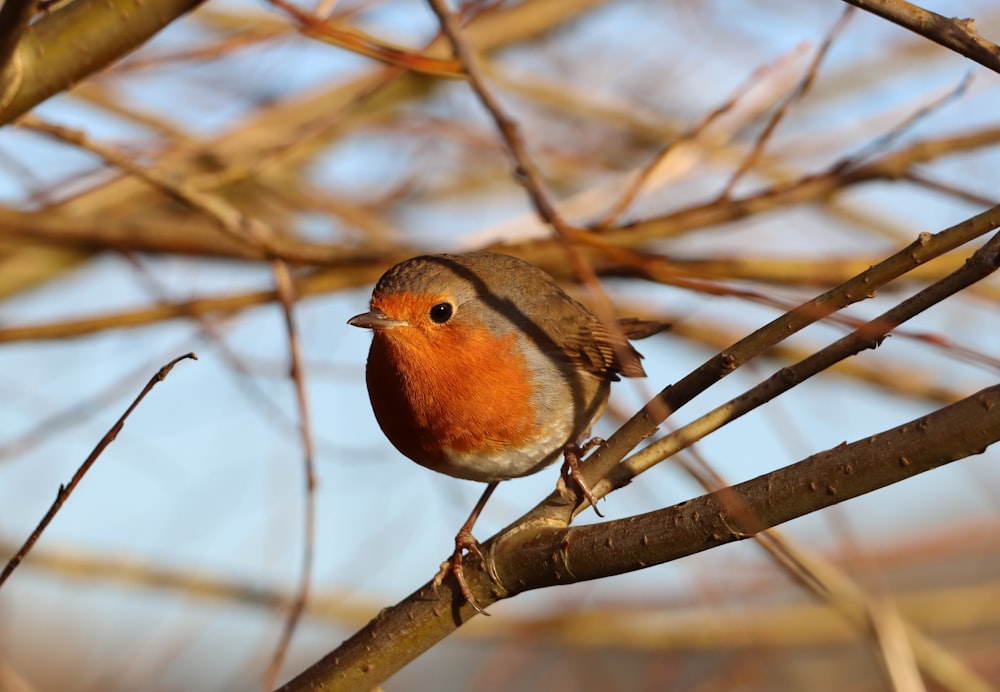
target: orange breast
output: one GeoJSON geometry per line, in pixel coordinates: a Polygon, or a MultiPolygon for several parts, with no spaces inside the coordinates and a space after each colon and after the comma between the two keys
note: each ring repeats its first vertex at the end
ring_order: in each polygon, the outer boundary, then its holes
{"type": "Polygon", "coordinates": [[[485,328],[456,323],[435,329],[416,326],[402,327],[375,333],[367,366],[368,387],[377,420],[387,437],[401,453],[421,464],[433,468],[441,463],[443,450],[461,453],[475,453],[516,447],[532,439],[536,432],[536,411],[532,401],[532,385],[525,359],[516,348],[516,334],[498,338],[485,328]]]}

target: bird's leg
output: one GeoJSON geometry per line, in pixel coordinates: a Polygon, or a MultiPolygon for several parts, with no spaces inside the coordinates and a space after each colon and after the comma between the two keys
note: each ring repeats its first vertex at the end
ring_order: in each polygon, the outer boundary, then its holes
{"type": "Polygon", "coordinates": [[[455,538],[455,549],[450,559],[443,562],[433,580],[434,589],[440,586],[449,571],[454,575],[464,599],[479,613],[485,615],[490,615],[477,604],[465,580],[463,568],[463,553],[467,551],[477,556],[485,564],[485,557],[478,542],[471,532],[474,525],[488,500],[498,485],[498,480],[489,483],[467,519],[458,532],[455,538]]]}
{"type": "Polygon", "coordinates": [[[561,470],[561,474],[576,485],[599,517],[604,516],[597,507],[597,502],[579,469],[579,464],[584,455],[593,448],[604,444],[604,440],[598,437],[594,437],[581,444],[570,443],[564,448],[564,462],[561,470]]]}

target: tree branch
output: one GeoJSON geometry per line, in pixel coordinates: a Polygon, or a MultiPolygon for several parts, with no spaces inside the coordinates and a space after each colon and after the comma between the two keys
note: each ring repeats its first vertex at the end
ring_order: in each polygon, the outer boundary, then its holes
{"type": "Polygon", "coordinates": [[[897,24],[974,61],[995,72],[1000,73],[1000,47],[982,37],[977,31],[973,19],[949,18],[924,9],[903,0],[844,0],[845,2],[897,24]]]}
{"type": "Polygon", "coordinates": [[[967,456],[979,454],[1000,438],[1000,384],[983,390],[952,405],[882,433],[810,456],[800,462],[672,507],[616,521],[569,528],[538,528],[507,534],[490,545],[496,572],[508,595],[545,586],[589,580],[627,572],[662,563],[745,538],[788,521],[893,484],[967,456]]]}
{"type": "Polygon", "coordinates": [[[0,125],[7,124],[45,100],[109,65],[140,46],[171,22],[199,5],[203,0],[104,0],[100,2],[71,2],[34,23],[13,52],[12,61],[19,61],[22,71],[20,88],[0,110],[0,125]]]}
{"type": "Polygon", "coordinates": [[[868,349],[877,348],[896,327],[995,272],[1000,265],[1000,233],[991,239],[955,271],[878,316],[826,347],[790,366],[783,368],[764,381],[681,428],[670,433],[614,467],[608,475],[592,488],[594,495],[599,497],[628,484],[634,477],[727,424],[764,404],[844,359],[868,349]]]}
{"type": "Polygon", "coordinates": [[[0,11],[0,109],[9,101],[20,87],[23,77],[23,70],[19,58],[15,57],[15,51],[27,29],[36,7],[35,0],[5,0],[0,11]]]}
{"type": "MultiPolygon", "coordinates": [[[[609,438],[605,444],[583,462],[581,470],[587,483],[594,488],[618,465],[628,452],[653,434],[669,415],[744,364],[807,326],[819,321],[848,305],[861,301],[886,284],[904,274],[914,267],[987,232],[1000,225],[1000,205],[933,235],[923,234],[914,243],[851,279],[782,315],[713,357],[673,385],[664,389],[609,438]]],[[[557,490],[528,514],[531,519],[569,521],[580,507],[569,507],[557,490]]]]}
{"type": "Polygon", "coordinates": [[[102,438],[74,474],[69,483],[65,485],[60,485],[55,499],[35,529],[14,556],[10,558],[0,575],[0,588],[27,555],[69,497],[106,448],[115,440],[128,418],[157,383],[164,380],[178,362],[187,359],[197,360],[197,356],[192,352],[173,359],[165,365],[152,377],[117,421],[102,438]]]}
{"type": "MultiPolygon", "coordinates": [[[[476,569],[467,576],[476,599],[482,606],[531,589],[596,579],[646,568],[749,537],[768,528],[892,484],[982,451],[1000,439],[1000,384],[923,417],[877,435],[829,450],[743,483],[654,512],[595,525],[571,527],[534,524],[511,531],[484,544],[496,572],[497,585],[476,569]]],[[[429,582],[396,606],[382,611],[365,627],[324,658],[280,689],[284,692],[370,690],[476,615],[449,578],[436,593],[429,582]]]]}

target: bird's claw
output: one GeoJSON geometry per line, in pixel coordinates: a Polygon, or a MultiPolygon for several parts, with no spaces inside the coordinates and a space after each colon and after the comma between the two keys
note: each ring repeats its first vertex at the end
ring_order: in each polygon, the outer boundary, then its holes
{"type": "Polygon", "coordinates": [[[594,437],[581,444],[568,444],[564,450],[564,462],[561,471],[562,475],[574,483],[599,517],[604,517],[597,505],[597,501],[579,470],[579,464],[584,455],[593,448],[604,444],[604,440],[598,437],[594,437]]]}
{"type": "Polygon", "coordinates": [[[453,574],[463,597],[475,611],[483,615],[489,616],[488,612],[478,605],[465,578],[463,564],[463,553],[467,552],[478,557],[485,564],[485,557],[479,543],[468,529],[462,528],[455,538],[455,549],[451,557],[442,563],[432,582],[435,591],[443,582],[449,571],[453,574]]]}

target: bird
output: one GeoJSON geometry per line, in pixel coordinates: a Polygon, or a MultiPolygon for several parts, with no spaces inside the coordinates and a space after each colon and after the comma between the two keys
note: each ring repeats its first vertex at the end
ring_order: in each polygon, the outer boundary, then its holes
{"type": "Polygon", "coordinates": [[[623,377],[645,377],[639,352],[628,341],[656,334],[669,326],[660,321],[625,318],[608,324],[568,294],[542,269],[511,255],[482,251],[468,253],[424,255],[407,259],[387,269],[372,291],[369,311],[352,317],[347,324],[372,330],[373,336],[366,364],[366,383],[374,415],[385,436],[398,451],[421,466],[453,477],[487,483],[487,488],[455,539],[455,552],[433,581],[437,586],[450,568],[465,599],[481,614],[464,578],[461,556],[467,551],[483,556],[471,531],[478,516],[499,482],[532,474],[564,457],[564,472],[575,482],[596,511],[596,504],[576,465],[577,459],[596,441],[582,442],[606,407],[611,383],[623,377]]]}

